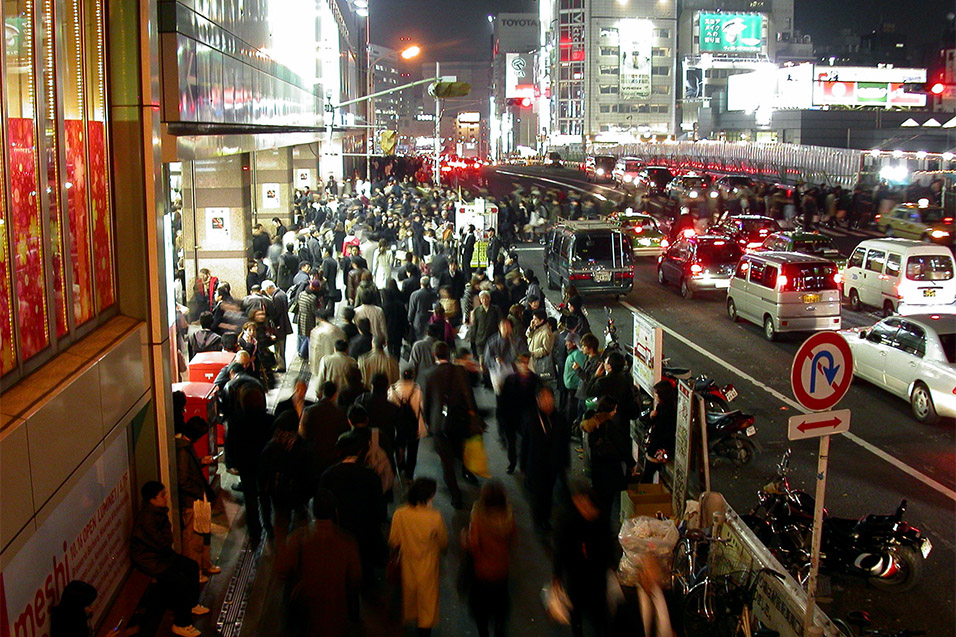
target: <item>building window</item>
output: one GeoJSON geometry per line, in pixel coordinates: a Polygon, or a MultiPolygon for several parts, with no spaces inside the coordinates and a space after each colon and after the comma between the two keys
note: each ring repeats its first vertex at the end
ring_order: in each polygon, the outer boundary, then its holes
{"type": "Polygon", "coordinates": [[[670,29],[654,29],[653,35],[657,38],[662,39],[670,39],[670,29]]]}
{"type": "Polygon", "coordinates": [[[669,112],[669,107],[666,105],[650,105],[650,113],[656,113],[665,114],[669,112]]]}
{"type": "Polygon", "coordinates": [[[0,129],[0,365],[5,382],[18,377],[8,372],[28,372],[82,335],[81,326],[94,327],[105,310],[115,305],[115,281],[105,67],[105,22],[103,0],[7,0],[0,7],[4,24],[20,26],[2,42],[7,77],[2,89],[6,107],[0,129]],[[44,60],[44,74],[36,76],[37,58],[44,60]]]}
{"type": "Polygon", "coordinates": [[[600,56],[610,56],[617,57],[619,54],[619,47],[611,47],[602,46],[600,49],[600,56]]]}
{"type": "Polygon", "coordinates": [[[652,56],[657,57],[670,57],[671,53],[671,49],[668,47],[652,47],[652,56]]]}
{"type": "Polygon", "coordinates": [[[599,85],[599,92],[602,94],[617,94],[619,91],[619,87],[616,85],[599,85]]]}
{"type": "Polygon", "coordinates": [[[616,66],[599,66],[599,73],[603,75],[617,75],[619,72],[619,68],[616,66]]]}
{"type": "Polygon", "coordinates": [[[611,109],[610,105],[599,105],[599,109],[601,113],[609,113],[611,109]]]}
{"type": "Polygon", "coordinates": [[[670,85],[663,85],[659,83],[652,85],[652,94],[659,95],[670,95],[670,85]]]}
{"type": "Polygon", "coordinates": [[[601,28],[600,33],[601,38],[616,40],[619,38],[619,33],[618,29],[614,28],[601,28]]]}
{"type": "Polygon", "coordinates": [[[670,66],[652,66],[652,75],[662,76],[666,76],[670,74],[670,66]]]}

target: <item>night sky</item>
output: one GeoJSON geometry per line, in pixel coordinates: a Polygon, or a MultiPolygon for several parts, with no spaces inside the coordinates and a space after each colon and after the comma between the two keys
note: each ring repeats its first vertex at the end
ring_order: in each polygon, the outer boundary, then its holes
{"type": "MultiPolygon", "coordinates": [[[[428,62],[436,59],[450,61],[490,58],[491,25],[487,21],[487,15],[502,12],[538,12],[535,0],[370,0],[372,37],[373,42],[394,48],[401,47],[400,38],[407,37],[425,47],[420,61],[428,62]]],[[[796,27],[812,36],[815,43],[824,44],[839,33],[840,28],[851,28],[862,34],[876,28],[882,15],[884,21],[896,23],[897,31],[908,33],[911,45],[934,43],[942,36],[942,27],[946,14],[953,11],[956,4],[951,0],[795,0],[796,27]]]]}

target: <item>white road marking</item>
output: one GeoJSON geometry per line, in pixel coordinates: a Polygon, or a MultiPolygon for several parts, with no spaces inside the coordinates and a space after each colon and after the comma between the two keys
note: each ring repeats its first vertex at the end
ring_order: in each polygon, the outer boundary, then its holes
{"type": "MultiPolygon", "coordinates": [[[[792,399],[696,344],[667,326],[661,324],[662,330],[679,341],[697,351],[735,374],[757,386],[797,411],[806,414],[811,412],[792,399]]],[[[950,499],[956,502],[956,492],[882,450],[851,432],[847,432],[842,435],[871,453],[950,499]]],[[[620,305],[632,311],[640,311],[632,305],[624,301],[620,301],[620,305]]]]}
{"type": "MultiPolygon", "coordinates": [[[[604,202],[608,199],[602,195],[595,193],[588,189],[572,185],[566,182],[561,182],[534,174],[511,172],[513,171],[497,170],[496,172],[503,175],[527,178],[551,183],[559,186],[576,190],[585,193],[590,194],[604,202]]],[[[616,189],[609,187],[596,184],[592,184],[594,187],[608,190],[616,194],[620,194],[616,189]]]]}

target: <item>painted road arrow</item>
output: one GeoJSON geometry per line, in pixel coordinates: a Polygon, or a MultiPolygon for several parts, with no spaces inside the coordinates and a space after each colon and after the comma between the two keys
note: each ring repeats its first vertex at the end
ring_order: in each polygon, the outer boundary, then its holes
{"type": "Polygon", "coordinates": [[[788,440],[796,440],[846,432],[849,428],[850,422],[850,409],[833,411],[810,413],[789,418],[788,425],[788,440]]]}

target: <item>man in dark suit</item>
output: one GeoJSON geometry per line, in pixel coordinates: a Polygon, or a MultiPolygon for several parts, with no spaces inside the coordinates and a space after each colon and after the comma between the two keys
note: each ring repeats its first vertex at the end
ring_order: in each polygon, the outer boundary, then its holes
{"type": "Polygon", "coordinates": [[[470,279],[472,272],[472,268],[471,263],[473,256],[476,241],[475,232],[475,226],[471,223],[468,227],[467,232],[462,242],[461,253],[461,261],[466,277],[470,279]]]}
{"type": "Polygon", "coordinates": [[[337,386],[332,382],[326,382],[319,388],[322,398],[314,405],[305,409],[300,416],[299,434],[306,442],[310,457],[314,479],[318,482],[325,470],[337,461],[338,457],[335,445],[339,436],[350,431],[345,412],[336,406],[337,386]]]}
{"type": "Polygon", "coordinates": [[[278,365],[276,371],[281,372],[286,371],[285,353],[287,336],[292,335],[292,328],[289,316],[289,303],[287,293],[271,281],[265,281],[263,285],[263,291],[266,296],[271,299],[271,307],[266,306],[268,318],[274,327],[276,339],[275,346],[275,351],[278,365]]]}
{"type": "Polygon", "coordinates": [[[221,347],[221,337],[211,330],[213,323],[213,316],[211,312],[206,311],[201,313],[199,319],[200,329],[190,334],[187,339],[188,351],[190,360],[198,353],[210,351],[215,352],[220,351],[221,347]]]}
{"type": "Polygon", "coordinates": [[[421,279],[421,288],[412,293],[409,300],[408,320],[411,325],[415,339],[419,339],[423,337],[425,332],[425,327],[427,324],[438,298],[434,290],[432,289],[429,277],[423,276],[421,279]]]}
{"type": "MultiPolygon", "coordinates": [[[[427,377],[424,389],[423,415],[434,439],[435,447],[440,459],[445,483],[450,492],[453,507],[462,508],[462,495],[455,472],[455,459],[461,456],[463,440],[470,434],[470,423],[477,409],[472,389],[466,378],[465,369],[450,363],[450,349],[445,341],[436,341],[433,347],[436,366],[427,377]]],[[[464,474],[471,480],[476,480],[469,474],[464,474]]]]}

